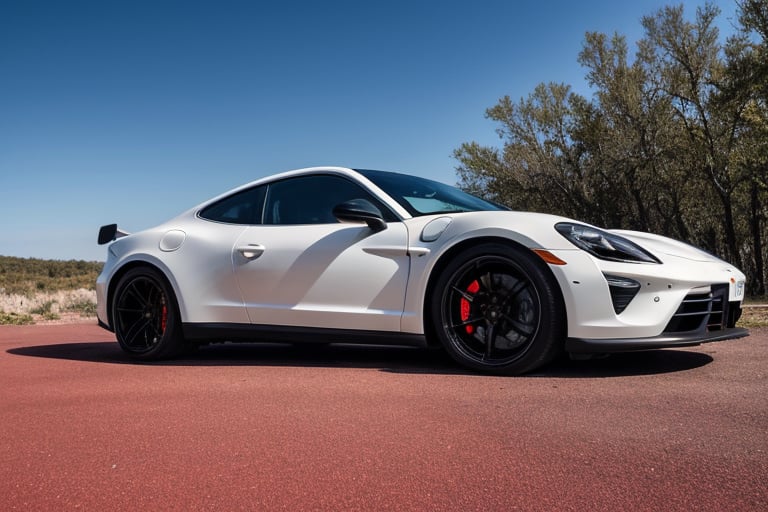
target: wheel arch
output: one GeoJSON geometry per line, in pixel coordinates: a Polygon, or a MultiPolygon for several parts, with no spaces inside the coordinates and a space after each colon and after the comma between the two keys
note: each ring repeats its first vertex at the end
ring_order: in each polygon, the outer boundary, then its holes
{"type": "Polygon", "coordinates": [[[154,262],[143,259],[135,259],[125,263],[116,270],[110,277],[106,295],[107,297],[107,312],[109,324],[114,328],[114,321],[112,307],[115,292],[119,283],[123,276],[133,269],[140,268],[146,268],[156,271],[160,277],[164,280],[166,285],[172,290],[174,295],[173,300],[179,314],[181,314],[182,306],[179,301],[179,295],[178,290],[173,279],[169,279],[169,272],[161,265],[155,264],[154,262]]]}
{"type": "Polygon", "coordinates": [[[563,293],[559,282],[547,263],[539,257],[528,247],[516,241],[506,238],[495,236],[482,236],[462,240],[443,252],[431,268],[421,306],[422,310],[422,322],[427,341],[430,346],[441,346],[434,330],[431,310],[429,303],[433,296],[436,283],[441,274],[453,258],[470,248],[482,244],[493,243],[507,246],[530,252],[535,256],[532,260],[550,279],[557,294],[556,300],[560,302],[561,308],[565,316],[564,321],[567,327],[567,309],[563,293]]]}

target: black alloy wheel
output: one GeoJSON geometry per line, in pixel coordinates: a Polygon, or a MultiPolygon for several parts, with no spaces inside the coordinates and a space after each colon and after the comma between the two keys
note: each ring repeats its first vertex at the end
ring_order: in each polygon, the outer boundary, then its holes
{"type": "Polygon", "coordinates": [[[180,334],[178,309],[172,292],[162,276],[155,270],[148,268],[137,268],[129,271],[120,279],[113,298],[112,318],[117,339],[122,349],[133,357],[146,360],[158,359],[177,355],[183,344],[180,334]]]}
{"type": "Polygon", "coordinates": [[[433,321],[442,343],[454,359],[465,366],[488,373],[507,374],[519,374],[531,371],[551,361],[562,348],[565,328],[564,308],[557,283],[544,263],[533,253],[524,249],[497,244],[483,244],[461,254],[446,268],[437,284],[439,299],[433,305],[433,321]]]}

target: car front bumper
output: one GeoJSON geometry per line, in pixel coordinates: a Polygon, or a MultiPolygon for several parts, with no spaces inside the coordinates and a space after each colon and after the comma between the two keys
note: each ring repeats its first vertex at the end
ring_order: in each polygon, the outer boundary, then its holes
{"type": "Polygon", "coordinates": [[[565,347],[566,351],[572,354],[590,354],[623,352],[698,345],[704,343],[740,338],[748,336],[749,330],[742,328],[727,328],[721,330],[704,333],[681,333],[663,334],[658,336],[645,338],[633,338],[595,339],[573,338],[567,339],[565,347]]]}

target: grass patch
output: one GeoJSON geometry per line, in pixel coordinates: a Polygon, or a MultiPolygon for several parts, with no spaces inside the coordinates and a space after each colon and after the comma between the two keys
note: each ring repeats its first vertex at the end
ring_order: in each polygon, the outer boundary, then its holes
{"type": "Polygon", "coordinates": [[[743,307],[741,317],[737,323],[738,326],[750,328],[761,327],[768,327],[768,307],[760,306],[754,305],[756,306],[751,306],[743,307]]]}
{"type": "Polygon", "coordinates": [[[45,320],[57,320],[61,318],[57,312],[58,306],[57,301],[50,300],[45,302],[39,306],[30,310],[31,315],[39,315],[45,320]]]}
{"type": "Polygon", "coordinates": [[[0,325],[24,325],[33,324],[34,320],[32,316],[28,314],[7,313],[0,310],[0,325]]]}
{"type": "Polygon", "coordinates": [[[95,317],[97,313],[97,307],[96,303],[90,300],[85,299],[74,302],[65,307],[63,311],[77,313],[82,316],[91,317],[95,317]]]}
{"type": "Polygon", "coordinates": [[[30,314],[43,315],[51,314],[54,302],[49,300],[38,306],[29,310],[30,314]]]}

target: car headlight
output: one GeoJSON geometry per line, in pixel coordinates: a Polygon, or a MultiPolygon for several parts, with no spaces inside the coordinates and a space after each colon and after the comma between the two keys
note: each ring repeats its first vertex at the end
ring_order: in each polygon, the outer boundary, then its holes
{"type": "Polygon", "coordinates": [[[632,263],[662,263],[655,256],[630,240],[614,234],[584,225],[566,222],[556,224],[555,229],[568,240],[579,248],[600,259],[632,263]]]}

